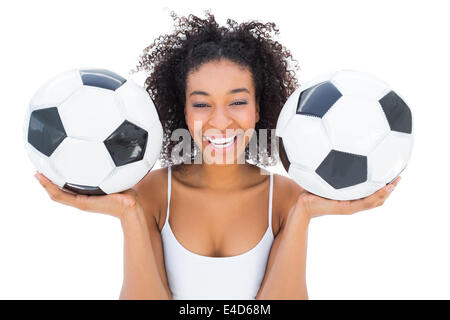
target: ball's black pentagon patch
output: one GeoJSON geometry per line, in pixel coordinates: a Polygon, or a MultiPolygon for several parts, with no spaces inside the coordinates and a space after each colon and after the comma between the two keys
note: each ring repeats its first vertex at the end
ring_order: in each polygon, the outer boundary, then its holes
{"type": "Polygon", "coordinates": [[[315,172],[330,185],[335,189],[339,189],[352,186],[367,181],[367,157],[365,156],[332,150],[331,151],[318,167],[315,172]]]}
{"type": "Polygon", "coordinates": [[[30,144],[39,151],[49,157],[59,145],[67,136],[61,120],[60,116],[56,107],[51,107],[49,108],[35,110],[31,113],[29,122],[27,139],[30,144]]]}
{"type": "Polygon", "coordinates": [[[126,79],[115,73],[111,71],[103,69],[87,69],[83,70],[80,70],[80,73],[83,85],[92,86],[115,91],[119,87],[126,82],[126,79]]]}
{"type": "Polygon", "coordinates": [[[142,160],[144,155],[148,137],[148,132],[145,130],[126,120],[104,141],[104,143],[116,166],[120,166],[137,161],[142,160]]]}
{"type": "Polygon", "coordinates": [[[378,101],[381,105],[390,126],[391,130],[411,134],[412,130],[412,115],[410,110],[406,103],[393,91],[391,91],[378,101]]]}
{"type": "Polygon", "coordinates": [[[318,84],[301,92],[298,100],[296,113],[301,114],[313,116],[317,117],[322,118],[325,114],[336,102],[342,95],[340,91],[330,82],[326,81],[318,84]]]}
{"type": "Polygon", "coordinates": [[[278,137],[279,141],[279,146],[278,144],[279,150],[279,156],[282,163],[284,167],[287,172],[289,171],[290,163],[282,141],[282,137],[278,137]]]}
{"type": "Polygon", "coordinates": [[[63,187],[64,188],[79,194],[90,195],[106,195],[106,193],[98,187],[89,186],[74,184],[69,183],[65,183],[63,187]]]}

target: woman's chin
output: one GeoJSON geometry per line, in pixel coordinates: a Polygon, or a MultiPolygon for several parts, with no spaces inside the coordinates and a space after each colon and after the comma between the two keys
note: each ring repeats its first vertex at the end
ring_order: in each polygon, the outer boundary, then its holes
{"type": "Polygon", "coordinates": [[[202,163],[208,164],[223,165],[244,164],[245,164],[245,158],[243,162],[242,160],[243,156],[243,152],[242,152],[238,154],[236,152],[222,153],[217,153],[211,152],[213,153],[203,153],[202,158],[202,163]]]}

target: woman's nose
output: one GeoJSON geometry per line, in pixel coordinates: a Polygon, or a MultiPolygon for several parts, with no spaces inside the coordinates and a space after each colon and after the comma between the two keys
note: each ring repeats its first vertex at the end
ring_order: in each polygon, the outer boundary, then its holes
{"type": "Polygon", "coordinates": [[[232,121],[225,107],[216,107],[213,112],[208,122],[213,127],[220,130],[224,130],[229,127],[232,121]]]}

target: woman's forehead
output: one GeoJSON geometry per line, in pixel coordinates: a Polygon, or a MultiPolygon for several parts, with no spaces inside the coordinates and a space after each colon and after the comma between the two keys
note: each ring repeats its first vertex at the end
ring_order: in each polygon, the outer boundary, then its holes
{"type": "Polygon", "coordinates": [[[222,60],[218,61],[214,61],[205,63],[195,70],[189,73],[186,82],[186,89],[188,96],[191,91],[196,91],[201,90],[201,91],[218,93],[220,92],[227,93],[237,88],[246,88],[250,93],[254,92],[252,77],[252,75],[248,68],[246,68],[228,60],[222,60]]]}

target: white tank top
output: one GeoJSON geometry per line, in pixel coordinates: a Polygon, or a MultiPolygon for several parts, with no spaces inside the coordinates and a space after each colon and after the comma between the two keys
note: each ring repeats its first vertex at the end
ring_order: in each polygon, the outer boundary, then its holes
{"type": "Polygon", "coordinates": [[[174,299],[221,299],[225,300],[240,299],[255,299],[264,276],[267,263],[274,237],[272,229],[272,204],[273,174],[270,172],[270,182],[268,227],[264,235],[257,245],[245,253],[229,257],[212,257],[200,255],[192,252],[183,247],[175,237],[169,223],[169,217],[171,186],[171,167],[168,166],[168,203],[165,223],[161,232],[165,263],[168,283],[174,299]]]}

